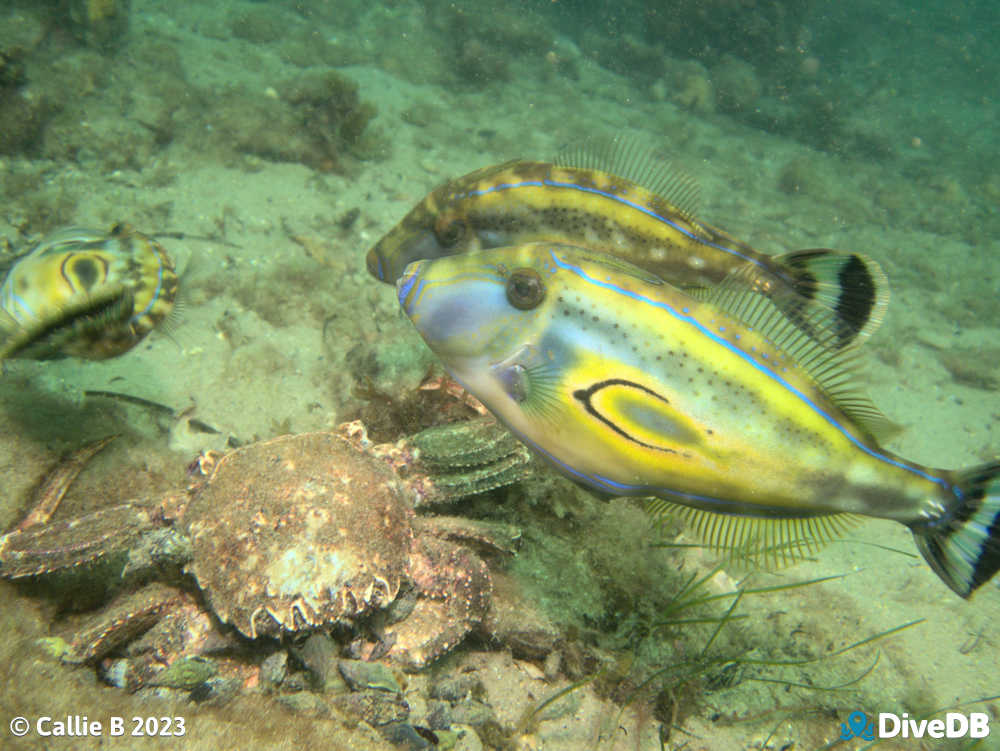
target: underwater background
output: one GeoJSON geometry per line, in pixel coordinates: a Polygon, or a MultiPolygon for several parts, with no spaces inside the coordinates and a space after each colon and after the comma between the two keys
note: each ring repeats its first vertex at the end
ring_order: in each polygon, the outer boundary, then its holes
{"type": "MultiPolygon", "coordinates": [[[[963,467],[1000,453],[1000,163],[997,144],[1000,14],[995,3],[634,1],[524,3],[299,1],[184,3],[149,0],[6,0],[0,10],[0,232],[5,265],[50,231],[72,225],[104,229],[123,221],[160,240],[181,273],[179,314],[130,352],[111,360],[5,361],[0,386],[0,528],[9,529],[27,510],[33,489],[66,452],[110,433],[122,436],[92,462],[63,500],[58,519],[184,486],[188,464],[200,451],[363,420],[375,441],[390,441],[468,409],[419,390],[443,372],[399,309],[393,291],[365,271],[364,253],[429,191],[446,179],[515,157],[548,159],[564,146],[626,133],[649,144],[700,183],[700,217],[767,253],[822,247],[857,250],[874,258],[888,274],[892,297],[884,324],[865,346],[861,369],[874,402],[903,429],[888,447],[932,467],[963,467]]],[[[537,624],[537,644],[471,639],[424,671],[397,675],[396,693],[272,678],[245,687],[148,687],[134,694],[103,684],[92,667],[63,666],[37,642],[105,602],[105,585],[0,583],[0,748],[86,748],[128,743],[109,738],[14,739],[5,724],[16,716],[185,717],[185,738],[143,738],[142,748],[771,749],[863,748],[863,739],[840,740],[842,725],[855,710],[926,716],[952,708],[987,713],[995,722],[992,740],[883,740],[885,749],[998,748],[1000,595],[993,583],[963,602],[919,559],[903,526],[871,520],[796,565],[769,572],[725,561],[674,524],[656,525],[634,500],[599,501],[561,478],[548,476],[465,501],[453,512],[519,526],[521,551],[500,566],[533,612],[512,615],[537,624]],[[381,693],[408,709],[383,714],[381,693]],[[363,693],[366,709],[340,699],[363,693]]],[[[289,659],[289,676],[316,671],[302,657],[289,659]]]]}

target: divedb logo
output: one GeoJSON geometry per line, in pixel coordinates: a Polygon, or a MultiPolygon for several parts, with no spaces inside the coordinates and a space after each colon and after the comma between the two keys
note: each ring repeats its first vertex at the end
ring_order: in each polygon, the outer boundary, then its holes
{"type": "Polygon", "coordinates": [[[911,719],[908,714],[878,713],[877,725],[862,711],[854,711],[849,715],[847,723],[841,723],[841,739],[846,740],[856,738],[867,740],[878,738],[911,738],[915,739],[930,738],[969,738],[978,739],[988,737],[990,733],[989,714],[976,712],[970,713],[947,712],[943,719],[911,719]]]}

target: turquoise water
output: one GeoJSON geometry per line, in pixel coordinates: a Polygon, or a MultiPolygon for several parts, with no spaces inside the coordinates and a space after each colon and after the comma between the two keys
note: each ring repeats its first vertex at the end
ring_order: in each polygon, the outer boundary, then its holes
{"type": "MultiPolygon", "coordinates": [[[[122,220],[159,239],[181,272],[179,313],[127,353],[111,360],[6,360],[0,384],[0,524],[8,529],[27,512],[35,486],[64,453],[110,433],[121,434],[73,484],[52,523],[131,498],[155,499],[188,483],[188,465],[199,452],[363,420],[376,443],[476,412],[444,389],[417,390],[443,372],[399,309],[392,289],[368,275],[364,254],[430,191],[447,179],[512,158],[549,159],[562,148],[626,133],[699,182],[699,217],[766,253],[825,247],[864,252],[883,266],[892,291],[886,320],[864,348],[860,368],[873,401],[902,428],[887,446],[930,467],[962,467],[989,460],[1000,448],[997,240],[1000,223],[1000,172],[996,157],[997,10],[993,4],[639,2],[510,4],[430,2],[15,2],[0,8],[0,219],[4,267],[54,229],[75,225],[106,230],[122,220]]],[[[397,694],[315,678],[324,668],[284,642],[232,642],[211,656],[216,678],[129,693],[107,684],[106,665],[63,666],[37,643],[42,636],[72,634],[106,606],[118,572],[88,569],[73,578],[2,585],[2,718],[84,715],[108,728],[110,717],[184,717],[185,736],[144,739],[147,748],[433,748],[432,729],[439,748],[804,749],[864,747],[859,740],[837,742],[853,711],[921,717],[952,708],[995,716],[998,595],[993,583],[963,602],[924,565],[902,525],[869,521],[792,567],[756,572],[698,547],[680,524],[658,528],[631,502],[598,500],[560,478],[545,474],[442,511],[520,528],[518,555],[488,555],[496,604],[493,619],[429,669],[407,674],[390,660],[409,710],[392,714],[397,694]],[[527,721],[529,710],[575,682],[578,688],[527,721]],[[705,604],[683,588],[704,578],[705,604]],[[795,589],[755,590],[836,576],[795,589]],[[359,712],[362,701],[385,714],[359,712]]],[[[323,645],[336,658],[382,626],[366,619],[323,645]]],[[[896,739],[880,748],[994,748],[993,741],[896,739]]],[[[3,747],[44,748],[36,731],[17,741],[2,723],[3,747]]],[[[226,635],[197,602],[183,617],[226,635]]],[[[97,748],[98,737],[49,741],[61,748],[97,748]]]]}

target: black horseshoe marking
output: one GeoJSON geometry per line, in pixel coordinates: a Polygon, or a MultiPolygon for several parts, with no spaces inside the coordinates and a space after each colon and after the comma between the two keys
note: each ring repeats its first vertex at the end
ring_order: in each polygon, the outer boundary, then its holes
{"type": "Polygon", "coordinates": [[[639,390],[669,405],[669,400],[645,386],[625,379],[609,379],[596,383],[585,389],[579,389],[572,392],[575,399],[579,400],[589,414],[606,425],[624,438],[643,447],[668,453],[676,454],[680,453],[674,449],[649,444],[634,437],[599,412],[593,405],[592,398],[599,390],[612,386],[623,386],[639,390]]]}

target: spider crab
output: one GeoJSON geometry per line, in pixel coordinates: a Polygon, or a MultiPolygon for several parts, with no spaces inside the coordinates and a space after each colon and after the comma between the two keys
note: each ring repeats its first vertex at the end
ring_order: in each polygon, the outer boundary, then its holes
{"type": "MultiPolygon", "coordinates": [[[[415,507],[456,499],[517,481],[530,472],[528,450],[490,421],[479,420],[429,429],[393,444],[372,445],[360,422],[345,424],[337,432],[288,435],[242,447],[226,454],[205,453],[191,465],[189,486],[154,500],[130,501],[72,519],[48,522],[59,499],[99,445],[87,446],[43,484],[42,502],[19,526],[0,538],[0,576],[10,579],[41,575],[120,555],[122,576],[173,581],[181,570],[186,586],[175,587],[156,581],[111,603],[91,624],[63,643],[62,658],[71,663],[95,662],[145,633],[144,641],[159,628],[167,641],[185,643],[184,651],[218,633],[205,609],[249,639],[277,637],[344,624],[351,626],[385,610],[384,626],[367,656],[386,656],[410,668],[420,668],[450,649],[483,620],[490,606],[492,579],[485,562],[463,541],[512,553],[519,533],[507,525],[415,513],[415,507]],[[407,594],[413,609],[394,621],[387,609],[407,594]],[[166,629],[160,622],[184,614],[166,629]]],[[[126,684],[137,689],[158,667],[151,658],[126,684]]],[[[165,661],[165,646],[147,649],[165,661]]]]}

